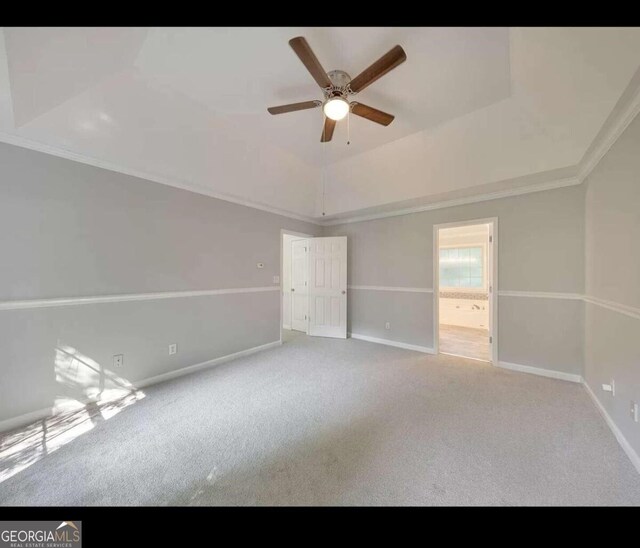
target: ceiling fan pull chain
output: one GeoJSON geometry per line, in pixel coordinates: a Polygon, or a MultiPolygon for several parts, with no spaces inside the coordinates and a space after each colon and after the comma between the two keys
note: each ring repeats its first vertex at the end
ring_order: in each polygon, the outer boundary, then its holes
{"type": "Polygon", "coordinates": [[[347,145],[350,145],[350,116],[351,108],[349,108],[347,115],[347,145]]]}

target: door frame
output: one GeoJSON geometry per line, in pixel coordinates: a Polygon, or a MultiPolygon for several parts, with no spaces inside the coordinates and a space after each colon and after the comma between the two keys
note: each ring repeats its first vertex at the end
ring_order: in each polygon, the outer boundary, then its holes
{"type": "Polygon", "coordinates": [[[279,310],[280,310],[279,317],[279,323],[280,343],[282,343],[283,333],[283,325],[282,327],[283,319],[283,281],[284,267],[283,238],[285,234],[292,236],[303,238],[314,238],[313,235],[302,233],[287,229],[281,228],[280,233],[280,266],[279,270],[280,272],[279,281],[280,279],[279,288],[279,299],[280,303],[279,310]]]}
{"type": "Polygon", "coordinates": [[[434,297],[433,318],[433,346],[435,354],[439,354],[439,302],[440,298],[439,269],[439,230],[443,229],[483,224],[490,224],[490,234],[492,238],[492,244],[488,250],[488,259],[487,264],[491,266],[491,289],[489,293],[491,329],[489,334],[492,338],[491,353],[491,364],[497,367],[498,361],[498,250],[498,217],[485,218],[437,224],[433,224],[433,293],[434,297]]]}

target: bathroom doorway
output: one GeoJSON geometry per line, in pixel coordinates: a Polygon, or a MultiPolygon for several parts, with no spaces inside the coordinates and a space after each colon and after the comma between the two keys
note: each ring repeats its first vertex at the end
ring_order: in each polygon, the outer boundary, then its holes
{"type": "Polygon", "coordinates": [[[496,235],[497,219],[490,219],[434,226],[434,344],[438,353],[453,355],[488,362],[497,362],[496,312],[495,274],[497,270],[496,235]]]}

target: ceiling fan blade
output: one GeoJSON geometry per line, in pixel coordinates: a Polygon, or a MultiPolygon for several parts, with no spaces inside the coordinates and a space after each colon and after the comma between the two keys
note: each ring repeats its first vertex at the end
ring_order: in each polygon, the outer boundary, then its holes
{"type": "Polygon", "coordinates": [[[351,112],[357,115],[382,125],[387,126],[396,118],[392,115],[358,102],[352,104],[351,112]]]}
{"type": "Polygon", "coordinates": [[[351,90],[355,93],[359,92],[393,69],[406,60],[406,54],[401,46],[397,45],[353,79],[350,83],[351,90]]]}
{"type": "Polygon", "coordinates": [[[326,72],[323,68],[304,37],[296,37],[290,40],[289,39],[289,44],[318,84],[321,88],[325,88],[332,85],[332,84],[326,72]]]}
{"type": "Polygon", "coordinates": [[[269,113],[273,115],[291,112],[302,110],[311,109],[320,106],[320,101],[306,101],[302,102],[284,105],[274,107],[270,107],[267,109],[269,113]]]}
{"type": "Polygon", "coordinates": [[[334,131],[336,125],[336,121],[329,118],[325,118],[325,121],[321,138],[321,142],[327,142],[331,141],[334,131]]]}

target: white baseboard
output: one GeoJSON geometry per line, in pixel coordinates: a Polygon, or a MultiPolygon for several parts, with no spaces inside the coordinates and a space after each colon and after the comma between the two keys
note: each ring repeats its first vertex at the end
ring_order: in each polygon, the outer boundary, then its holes
{"type": "Polygon", "coordinates": [[[260,346],[254,347],[197,364],[138,381],[134,384],[137,388],[141,388],[169,380],[189,374],[242,357],[249,355],[281,345],[281,341],[277,340],[260,346]]]}
{"type": "Polygon", "coordinates": [[[578,374],[574,374],[553,370],[524,365],[501,361],[499,361],[496,366],[506,369],[542,376],[557,379],[573,382],[580,383],[583,381],[582,376],[578,374]]]}
{"type": "Polygon", "coordinates": [[[30,412],[14,417],[0,421],[0,433],[13,430],[14,429],[46,418],[52,415],[52,407],[49,407],[30,412]]]}
{"type": "MultiPolygon", "coordinates": [[[[141,380],[134,383],[135,388],[141,388],[193,373],[208,368],[242,357],[246,356],[281,345],[282,341],[275,341],[266,344],[251,348],[186,367],[141,380]]],[[[12,430],[19,427],[24,426],[33,422],[44,419],[52,415],[52,407],[48,407],[43,409],[38,410],[0,421],[0,433],[12,430]]]]}
{"type": "Polygon", "coordinates": [[[405,343],[401,342],[368,336],[355,333],[348,333],[352,338],[385,345],[406,349],[429,354],[436,354],[433,348],[405,343]]]}
{"type": "Polygon", "coordinates": [[[640,456],[634,449],[617,426],[612,418],[606,410],[595,394],[587,383],[583,381],[583,385],[594,403],[599,412],[613,433],[618,442],[638,472],[640,474],[640,456]]]}
{"type": "Polygon", "coordinates": [[[283,324],[282,328],[288,330],[292,330],[291,325],[287,324],[283,324]]]}

